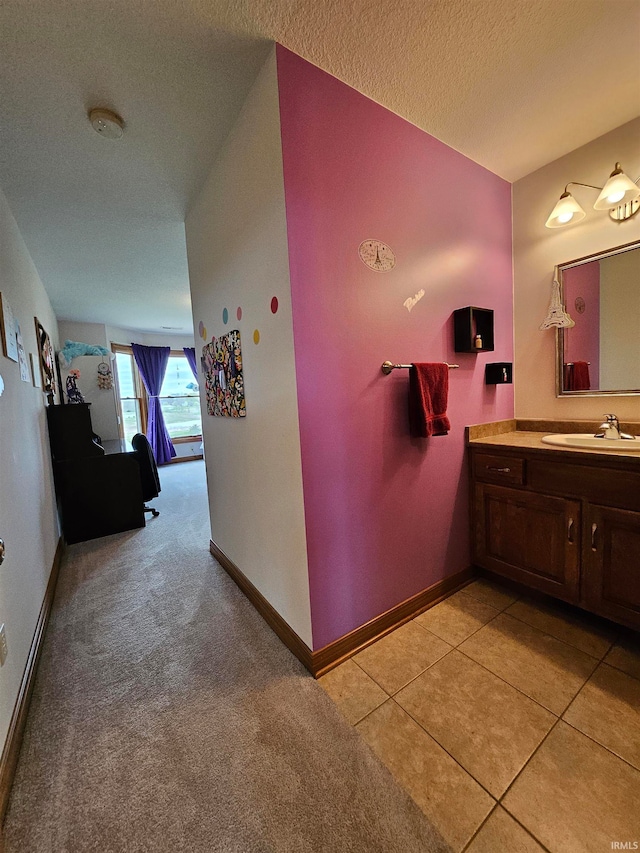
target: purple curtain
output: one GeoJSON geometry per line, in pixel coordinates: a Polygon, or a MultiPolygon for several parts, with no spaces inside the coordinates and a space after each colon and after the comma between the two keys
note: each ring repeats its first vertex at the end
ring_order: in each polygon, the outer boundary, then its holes
{"type": "Polygon", "coordinates": [[[149,397],[148,406],[148,416],[147,437],[154,453],[158,465],[165,464],[177,455],[167,430],[158,397],[165,374],[170,352],[170,347],[150,347],[132,343],[132,348],[135,361],[141,375],[149,397]]]}
{"type": "Polygon", "coordinates": [[[197,375],[197,371],[195,349],[194,347],[183,347],[184,354],[191,369],[196,382],[198,378],[197,375]]]}

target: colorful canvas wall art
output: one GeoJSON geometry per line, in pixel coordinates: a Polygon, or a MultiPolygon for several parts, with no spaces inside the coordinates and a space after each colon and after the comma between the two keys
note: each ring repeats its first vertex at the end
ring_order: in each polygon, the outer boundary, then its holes
{"type": "Polygon", "coordinates": [[[213,337],[211,341],[202,348],[202,361],[206,392],[207,412],[211,416],[246,417],[246,411],[240,335],[239,329],[217,338],[213,337]]]}
{"type": "Polygon", "coordinates": [[[36,316],[35,321],[36,334],[38,345],[40,366],[42,381],[42,386],[45,393],[51,396],[51,402],[55,402],[56,388],[56,375],[54,350],[48,334],[36,316]]]}

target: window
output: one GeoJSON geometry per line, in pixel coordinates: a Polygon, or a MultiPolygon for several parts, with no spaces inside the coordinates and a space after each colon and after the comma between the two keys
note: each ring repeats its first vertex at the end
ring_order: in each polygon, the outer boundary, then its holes
{"type": "Polygon", "coordinates": [[[119,425],[121,437],[126,441],[128,447],[130,447],[132,437],[137,433],[146,431],[147,417],[147,400],[142,381],[134,361],[131,347],[113,344],[111,349],[115,352],[116,360],[116,381],[119,425]]]}
{"type": "MultiPolygon", "coordinates": [[[[189,441],[201,437],[201,422],[199,389],[183,351],[171,350],[159,398],[167,429],[173,442],[189,441]]],[[[132,437],[138,432],[146,432],[148,408],[148,398],[130,346],[113,344],[112,349],[116,355],[117,396],[121,437],[130,445],[132,437]]]]}
{"type": "Polygon", "coordinates": [[[184,353],[177,351],[171,351],[159,398],[167,429],[172,440],[189,440],[195,437],[200,437],[202,431],[199,393],[199,389],[184,353]]]}

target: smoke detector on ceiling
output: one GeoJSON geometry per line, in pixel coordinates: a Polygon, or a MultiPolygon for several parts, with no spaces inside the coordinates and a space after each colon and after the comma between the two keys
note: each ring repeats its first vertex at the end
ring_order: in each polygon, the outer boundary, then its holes
{"type": "Polygon", "coordinates": [[[118,139],[122,137],[123,133],[124,123],[121,117],[110,110],[101,108],[94,108],[89,113],[89,119],[94,130],[103,137],[110,139],[118,139]]]}

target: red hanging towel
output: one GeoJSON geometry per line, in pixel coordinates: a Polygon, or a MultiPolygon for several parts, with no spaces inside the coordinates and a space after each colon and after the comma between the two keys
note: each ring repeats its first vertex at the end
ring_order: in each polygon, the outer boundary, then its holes
{"type": "Polygon", "coordinates": [[[447,434],[450,427],[450,422],[446,413],[448,398],[449,369],[447,363],[413,363],[409,372],[409,414],[410,432],[412,437],[427,437],[447,434]]]}
{"type": "Polygon", "coordinates": [[[587,362],[583,361],[575,361],[573,369],[573,390],[578,391],[583,391],[590,390],[590,386],[589,367],[587,362]]]}

